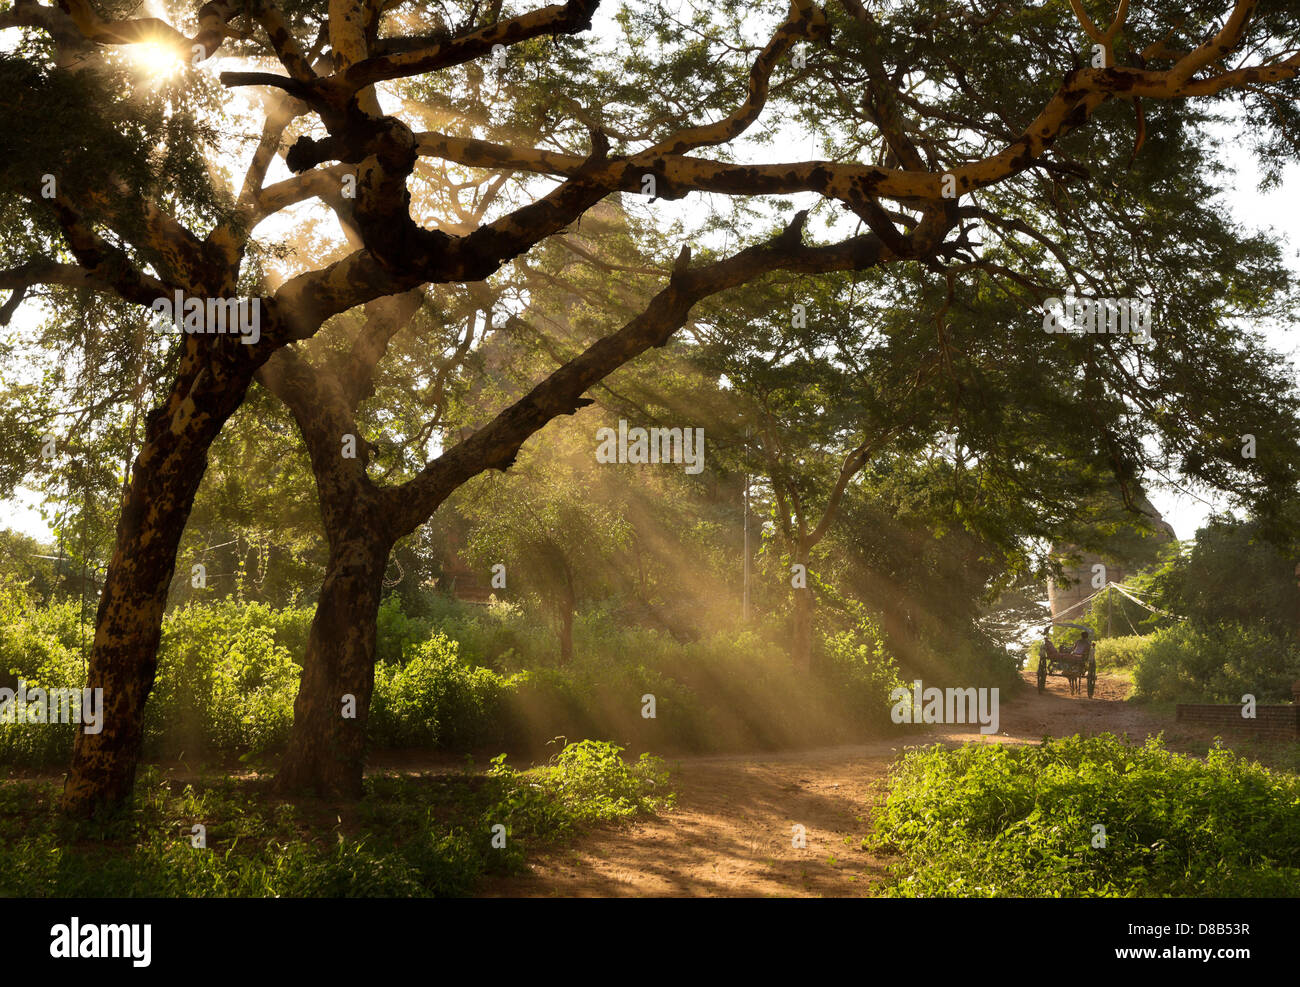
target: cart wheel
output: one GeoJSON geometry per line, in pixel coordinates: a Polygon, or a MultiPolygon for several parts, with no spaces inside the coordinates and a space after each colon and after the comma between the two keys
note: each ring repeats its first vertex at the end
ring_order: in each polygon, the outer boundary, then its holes
{"type": "Polygon", "coordinates": [[[1040,694],[1044,691],[1047,677],[1047,659],[1041,656],[1037,672],[1037,689],[1040,694]]]}
{"type": "Polygon", "coordinates": [[[1087,694],[1089,698],[1093,698],[1097,676],[1096,673],[1095,659],[1090,660],[1087,678],[1087,694]]]}

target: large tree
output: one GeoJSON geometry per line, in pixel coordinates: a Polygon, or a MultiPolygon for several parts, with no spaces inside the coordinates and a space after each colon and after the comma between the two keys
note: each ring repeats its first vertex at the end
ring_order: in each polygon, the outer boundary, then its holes
{"type": "Polygon", "coordinates": [[[1099,115],[1103,133],[1127,132],[1127,115],[1107,111],[1115,101],[1205,99],[1247,91],[1256,114],[1300,72],[1293,4],[1263,12],[1244,0],[1216,20],[1213,13],[1161,2],[1131,17],[1124,1],[1110,28],[1099,29],[1080,4],[977,14],[934,3],[912,3],[878,16],[854,0],[828,13],[802,0],[757,40],[745,5],[723,1],[685,24],[653,5],[624,9],[617,45],[583,44],[598,2],[578,0],[507,15],[500,2],[439,8],[361,0],[279,6],[269,0],[218,0],[166,19],[121,17],[86,0],[21,1],[0,13],[0,27],[23,29],[23,44],[3,61],[7,230],[2,286],[51,284],[106,292],[145,308],[175,292],[205,301],[252,293],[261,306],[258,342],[214,334],[183,336],[158,407],[149,414],[126,492],[98,615],[88,685],[105,689],[106,726],[98,735],[79,734],[63,803],[73,813],[124,800],[131,792],[163,610],[182,533],[214,439],[271,357],[347,310],[434,284],[483,280],[620,189],[676,199],[699,191],[742,197],[809,193],[862,219],[868,232],[839,231],[829,243],[805,242],[802,214],[772,237],[692,264],[688,249],[642,312],[609,332],[464,439],[439,454],[398,491],[369,495],[370,549],[339,561],[340,589],[364,594],[374,558],[424,521],[455,488],[483,470],[508,468],[521,444],[553,418],[582,407],[588,387],[678,330],[698,301],[779,269],[814,274],[952,257],[964,198],[1001,183],[1028,186],[1072,172],[1053,148],[1099,115]],[[468,168],[553,176],[516,204],[465,232],[429,227],[411,214],[411,178],[424,155],[468,168]],[[260,222],[293,204],[346,189],[360,245],[324,266],[298,255],[292,275],[270,291],[248,266],[268,246],[253,233],[260,222]],[[196,76],[174,102],[140,95],[140,84],[111,57],[116,49],[145,42],[207,61],[225,50],[249,64],[220,74],[220,88],[196,76]],[[724,148],[752,130],[772,102],[790,118],[822,112],[827,157],[779,164],[740,160],[724,148]],[[265,91],[260,137],[241,175],[226,190],[203,166],[227,123],[238,120],[236,92],[265,91]],[[486,107],[480,61],[538,73],[507,113],[486,107]],[[284,144],[291,177],[267,185],[268,170],[284,144]],[[446,121],[430,132],[412,129],[415,118],[446,121]]]}

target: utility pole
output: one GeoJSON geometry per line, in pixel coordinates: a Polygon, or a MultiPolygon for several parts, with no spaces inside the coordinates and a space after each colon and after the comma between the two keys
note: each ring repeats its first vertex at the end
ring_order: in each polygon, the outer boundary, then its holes
{"type": "Polygon", "coordinates": [[[86,481],[84,464],[81,464],[80,476],[83,495],[83,504],[81,540],[81,546],[80,550],[82,567],[78,623],[81,656],[83,667],[83,682],[88,681],[88,672],[85,642],[85,604],[87,576],[87,527],[89,511],[89,491],[86,481]]]}
{"type": "MultiPolygon", "coordinates": [[[[1297,590],[1300,594],[1300,563],[1297,563],[1295,567],[1295,573],[1297,584],[1297,590]]],[[[1300,633],[1300,596],[1298,596],[1297,601],[1298,605],[1297,610],[1297,632],[1300,633]]]]}
{"type": "Polygon", "coordinates": [[[750,480],[748,472],[746,472],[744,488],[743,559],[743,608],[742,617],[744,622],[748,623],[750,614],[750,559],[748,521],[749,510],[750,480]]]}

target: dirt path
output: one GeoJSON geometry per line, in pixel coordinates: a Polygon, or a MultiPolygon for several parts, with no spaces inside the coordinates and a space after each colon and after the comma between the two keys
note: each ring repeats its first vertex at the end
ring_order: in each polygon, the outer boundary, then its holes
{"type": "MultiPolygon", "coordinates": [[[[859,848],[875,807],[883,798],[888,767],[905,747],[934,743],[993,742],[973,727],[942,728],[906,741],[892,740],[845,747],[774,754],[691,757],[674,761],[677,808],[623,828],[600,830],[534,861],[530,875],[492,880],[483,891],[491,896],[870,896],[885,878],[886,861],[859,848]],[[795,825],[805,826],[806,848],[792,846],[795,825]]],[[[1112,732],[1138,739],[1173,727],[1172,718],[1155,716],[1122,702],[1130,687],[1125,679],[1100,677],[1094,699],[1070,697],[1064,679],[1049,679],[1048,691],[1040,696],[1026,671],[1027,688],[1014,699],[1002,701],[998,742],[1039,743],[1043,737],[1112,732]]]]}

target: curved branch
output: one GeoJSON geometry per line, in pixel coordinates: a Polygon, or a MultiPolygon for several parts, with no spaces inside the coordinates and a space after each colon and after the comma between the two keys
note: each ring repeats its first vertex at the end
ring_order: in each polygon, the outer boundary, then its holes
{"type": "Polygon", "coordinates": [[[358,61],[343,73],[342,79],[349,91],[356,92],[377,82],[432,72],[488,55],[496,45],[509,46],[542,35],[573,34],[589,29],[599,0],[570,0],[563,4],[556,4],[477,29],[461,36],[438,41],[430,46],[415,50],[381,55],[358,61]]]}

